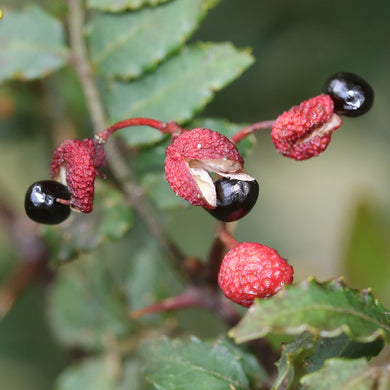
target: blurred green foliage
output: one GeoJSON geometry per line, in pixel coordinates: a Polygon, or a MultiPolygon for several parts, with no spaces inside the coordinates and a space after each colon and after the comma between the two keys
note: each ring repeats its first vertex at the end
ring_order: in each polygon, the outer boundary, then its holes
{"type": "MultiPolygon", "coordinates": [[[[358,288],[372,287],[377,296],[389,305],[390,293],[386,282],[389,276],[390,176],[390,133],[388,129],[388,104],[390,97],[388,22],[390,3],[382,0],[368,4],[363,0],[351,2],[330,0],[325,2],[303,0],[279,2],[222,0],[210,13],[191,41],[230,41],[239,47],[252,47],[256,63],[238,80],[217,95],[205,110],[204,115],[245,123],[272,118],[302,100],[320,93],[323,83],[329,75],[341,70],[358,73],[370,82],[377,98],[370,113],[360,119],[345,119],[345,124],[334,136],[328,150],[315,161],[301,162],[287,161],[276,153],[266,134],[257,135],[258,144],[247,161],[247,170],[260,181],[260,200],[254,211],[239,224],[237,234],[239,240],[256,241],[273,246],[295,266],[297,282],[314,273],[320,280],[343,274],[358,288]]],[[[92,128],[72,70],[63,69],[43,82],[8,83],[0,87],[0,178],[1,198],[22,216],[24,191],[31,182],[49,176],[48,166],[54,148],[63,138],[88,136],[92,128]]],[[[0,322],[0,387],[9,390],[52,390],[54,379],[70,358],[57,345],[48,329],[45,296],[46,283],[36,282],[16,303],[6,318],[0,322]]],[[[205,256],[211,241],[212,231],[209,215],[200,210],[189,208],[175,212],[164,220],[173,238],[188,255],[205,256]]],[[[213,336],[223,327],[216,321],[212,322],[208,315],[194,310],[178,315],[178,321],[185,328],[206,337],[213,336]],[[212,324],[205,330],[205,323],[212,324]]],[[[0,221],[0,280],[4,280],[16,259],[6,224],[0,221]]],[[[1,2],[5,13],[8,7],[18,8],[28,3],[40,4],[61,19],[65,18],[65,1],[53,0],[31,1],[10,0],[1,2]]],[[[116,244],[108,244],[109,258],[120,258],[124,265],[132,249],[116,244]]],[[[140,300],[154,300],[138,285],[140,300]]],[[[150,265],[150,253],[140,253],[140,259],[150,265]]],[[[134,265],[136,274],[142,273],[142,267],[134,265]]]]}

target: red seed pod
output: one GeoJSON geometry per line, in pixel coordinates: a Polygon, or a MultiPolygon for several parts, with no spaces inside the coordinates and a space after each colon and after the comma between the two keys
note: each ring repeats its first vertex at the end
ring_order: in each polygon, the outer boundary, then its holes
{"type": "Polygon", "coordinates": [[[334,113],[334,103],[330,96],[325,93],[302,102],[299,106],[293,107],[279,116],[272,127],[271,136],[276,148],[279,153],[296,160],[304,160],[318,155],[326,149],[331,139],[332,133],[342,125],[342,118],[338,115],[334,113]]]}
{"type": "Polygon", "coordinates": [[[239,244],[228,252],[225,256],[221,265],[218,277],[218,284],[226,296],[234,302],[246,307],[251,306],[255,298],[265,298],[273,296],[285,285],[291,284],[293,280],[293,267],[288,264],[286,260],[281,257],[275,249],[257,243],[245,242],[239,244]]]}
{"type": "Polygon", "coordinates": [[[216,207],[216,192],[212,177],[207,172],[213,172],[221,176],[226,176],[243,180],[255,180],[242,171],[244,162],[235,145],[231,140],[218,132],[202,128],[197,128],[185,132],[176,138],[166,151],[165,170],[167,180],[175,193],[189,202],[194,205],[203,207],[208,209],[212,209],[216,207]]]}
{"type": "Polygon", "coordinates": [[[77,211],[85,213],[89,213],[93,210],[94,190],[94,182],[97,170],[102,164],[104,160],[104,152],[102,146],[89,139],[80,140],[74,139],[63,141],[55,151],[50,167],[52,178],[61,182],[67,186],[71,194],[71,207],[77,211]]]}

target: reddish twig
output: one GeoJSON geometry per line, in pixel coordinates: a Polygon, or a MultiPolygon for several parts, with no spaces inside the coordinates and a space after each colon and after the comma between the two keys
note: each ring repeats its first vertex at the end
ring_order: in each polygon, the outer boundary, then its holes
{"type": "Polygon", "coordinates": [[[267,121],[262,121],[254,123],[240,130],[231,137],[231,139],[234,143],[238,143],[239,142],[246,137],[260,130],[268,129],[272,127],[275,122],[275,120],[269,120],[267,121]]]}
{"type": "Polygon", "coordinates": [[[154,128],[158,130],[163,134],[171,134],[174,138],[182,133],[182,132],[188,130],[178,125],[175,121],[165,122],[156,120],[148,118],[132,118],[117,122],[112,125],[95,136],[98,141],[102,143],[107,141],[107,140],[112,134],[118,130],[128,127],[135,126],[148,126],[154,128]]]}
{"type": "Polygon", "coordinates": [[[176,310],[186,308],[199,306],[202,307],[206,307],[203,295],[200,289],[191,285],[188,289],[181,294],[168,298],[160,302],[132,312],[131,315],[132,318],[138,318],[147,314],[149,314],[164,311],[176,310]]]}
{"type": "Polygon", "coordinates": [[[230,234],[225,230],[219,232],[219,238],[221,241],[227,248],[232,249],[238,245],[239,245],[239,242],[230,234]]]}

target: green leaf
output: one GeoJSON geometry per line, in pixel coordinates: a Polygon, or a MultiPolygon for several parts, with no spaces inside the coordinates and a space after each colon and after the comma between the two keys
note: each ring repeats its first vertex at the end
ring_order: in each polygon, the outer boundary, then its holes
{"type": "Polygon", "coordinates": [[[50,293],[48,312],[51,326],[55,335],[66,347],[77,347],[89,350],[101,350],[107,337],[128,337],[142,324],[163,326],[164,314],[149,315],[135,321],[131,319],[130,312],[174,295],[183,288],[157,243],[151,239],[148,231],[142,222],[136,217],[133,228],[127,233],[124,239],[114,242],[107,242],[91,254],[81,256],[76,261],[62,265],[58,270],[58,275],[50,293]]]}
{"type": "Polygon", "coordinates": [[[318,390],[326,390],[330,389],[335,390],[367,390],[371,389],[380,390],[384,390],[389,389],[390,381],[390,373],[388,367],[370,367],[365,359],[356,359],[352,360],[340,359],[330,359],[325,362],[323,369],[308,375],[302,378],[301,382],[305,389],[318,390]]]}
{"type": "Polygon", "coordinates": [[[257,357],[241,347],[234,343],[229,339],[226,338],[218,342],[224,345],[236,358],[241,360],[243,365],[244,370],[250,383],[250,388],[259,389],[265,387],[265,384],[269,382],[269,378],[267,373],[264,368],[260,366],[259,361],[257,357]]]}
{"type": "Polygon", "coordinates": [[[283,389],[285,390],[294,389],[299,382],[300,377],[306,372],[306,358],[314,353],[316,344],[316,340],[312,334],[308,332],[305,332],[283,348],[281,358],[276,364],[278,368],[278,376],[273,385],[272,390],[283,389]]]}
{"type": "Polygon", "coordinates": [[[101,350],[109,337],[126,335],[131,328],[126,304],[123,303],[123,295],[120,284],[116,282],[113,273],[113,269],[120,268],[117,264],[121,260],[116,258],[110,253],[106,255],[103,251],[95,251],[93,255],[83,256],[75,262],[62,266],[50,293],[48,304],[48,314],[51,327],[58,340],[67,347],[81,347],[87,350],[101,350]]]}
{"type": "Polygon", "coordinates": [[[137,77],[145,71],[154,67],[168,55],[182,46],[197,27],[210,7],[215,6],[218,0],[175,0],[165,5],[154,8],[145,8],[137,12],[124,13],[119,15],[111,14],[96,14],[92,19],[89,29],[90,44],[92,63],[99,74],[110,77],[117,77],[128,79],[137,77]]]}
{"type": "Polygon", "coordinates": [[[82,253],[89,252],[95,249],[106,240],[118,240],[131,228],[133,221],[133,215],[132,211],[127,204],[122,193],[112,187],[104,181],[98,180],[95,183],[95,194],[94,209],[92,213],[88,214],[73,213],[69,220],[62,224],[61,226],[44,228],[45,237],[51,250],[51,264],[56,265],[60,263],[74,259],[82,253]]]}
{"type": "Polygon", "coordinates": [[[196,338],[192,338],[188,341],[174,340],[165,339],[151,342],[143,348],[142,354],[146,362],[146,380],[152,384],[155,389],[178,389],[193,390],[204,389],[221,390],[232,389],[239,390],[250,389],[250,382],[245,371],[244,355],[239,354],[223,341],[219,341],[214,344],[203,342],[196,338]]]}
{"type": "Polygon", "coordinates": [[[152,173],[146,174],[142,177],[141,184],[145,191],[157,209],[162,210],[168,210],[177,209],[181,208],[188,207],[190,204],[180,197],[176,195],[169,185],[165,178],[163,170],[161,173],[152,173]]]}
{"type": "Polygon", "coordinates": [[[100,357],[96,358],[89,358],[84,360],[80,363],[71,366],[61,373],[56,382],[56,390],[123,390],[131,388],[131,390],[139,390],[143,389],[140,372],[141,370],[139,361],[135,359],[127,359],[120,365],[120,374],[115,372],[116,366],[111,363],[109,357],[100,357]]]}
{"type": "Polygon", "coordinates": [[[171,0],[87,0],[87,5],[89,8],[96,9],[101,11],[116,12],[127,10],[134,10],[140,8],[144,6],[156,6],[160,4],[164,3],[171,0]]]}
{"type": "Polygon", "coordinates": [[[21,11],[15,11],[7,12],[3,17],[0,24],[0,82],[9,79],[28,80],[45,77],[45,76],[63,66],[67,60],[68,52],[64,44],[64,32],[61,24],[38,6],[33,6],[21,11]]]}
{"type": "Polygon", "coordinates": [[[377,295],[384,295],[388,291],[388,282],[390,274],[390,247],[388,239],[389,233],[389,229],[385,227],[382,219],[375,212],[371,204],[367,201],[362,201],[356,208],[350,239],[347,245],[345,257],[346,275],[348,282],[356,286],[372,286],[377,295]]]}
{"type": "MultiPolygon", "coordinates": [[[[104,94],[110,117],[112,122],[134,117],[149,117],[164,121],[174,120],[181,123],[190,120],[194,114],[202,109],[212,98],[217,90],[221,89],[240,75],[252,62],[252,58],[248,51],[241,51],[236,49],[230,44],[203,44],[199,43],[190,47],[186,47],[180,53],[161,64],[156,71],[132,82],[112,81],[104,94]]],[[[129,146],[155,142],[161,139],[161,134],[154,129],[136,127],[128,130],[124,129],[120,133],[129,146]]]]}
{"type": "Polygon", "coordinates": [[[344,332],[352,339],[361,342],[370,342],[380,338],[390,341],[390,327],[387,310],[376,300],[370,291],[359,291],[347,288],[341,280],[330,281],[322,284],[313,279],[311,279],[298,285],[288,286],[270,299],[264,300],[257,300],[237,326],[230,331],[230,335],[238,342],[242,342],[260,338],[269,333],[298,334],[306,330],[317,336],[328,337],[335,337],[344,332]]]}

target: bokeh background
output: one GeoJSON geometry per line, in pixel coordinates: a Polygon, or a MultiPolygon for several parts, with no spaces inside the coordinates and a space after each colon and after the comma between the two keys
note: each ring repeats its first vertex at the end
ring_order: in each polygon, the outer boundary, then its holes
{"type": "MultiPolygon", "coordinates": [[[[240,47],[251,47],[256,62],[241,78],[219,93],[202,115],[213,117],[224,117],[234,122],[248,123],[271,119],[305,99],[319,94],[326,78],[339,71],[349,71],[359,74],[371,84],[375,91],[375,104],[367,115],[357,118],[345,118],[344,125],[334,133],[331,144],[322,156],[299,163],[276,154],[267,129],[256,136],[257,144],[246,164],[247,171],[260,182],[260,199],[254,210],[238,224],[236,235],[240,241],[257,241],[275,248],[295,266],[297,282],[313,274],[319,281],[344,275],[349,285],[359,288],[370,287],[386,306],[390,305],[390,141],[389,117],[390,109],[390,36],[389,29],[390,3],[386,0],[327,1],[297,0],[291,1],[224,0],[210,13],[192,40],[231,41],[240,47]]],[[[77,87],[70,86],[54,75],[47,81],[44,92],[39,82],[26,85],[11,84],[0,87],[0,196],[22,215],[25,188],[34,180],[46,177],[51,154],[50,145],[62,139],[60,131],[68,125],[59,122],[55,141],[47,124],[57,111],[68,111],[80,126],[88,129],[87,119],[83,115],[85,108],[77,87]]],[[[0,321],[0,389],[14,390],[45,390],[51,388],[53,379],[67,360],[53,340],[45,319],[45,293],[38,282],[25,292],[5,319],[0,321]]],[[[193,207],[174,214],[169,223],[178,243],[188,254],[204,256],[211,240],[213,229],[209,215],[193,207]]],[[[7,225],[0,221],[0,281],[4,279],[16,259],[12,244],[8,242],[7,225]]],[[[41,4],[59,16],[63,15],[64,3],[57,0],[31,1],[41,4]]],[[[0,2],[0,6],[22,7],[27,1],[8,0],[0,2]]]]}

